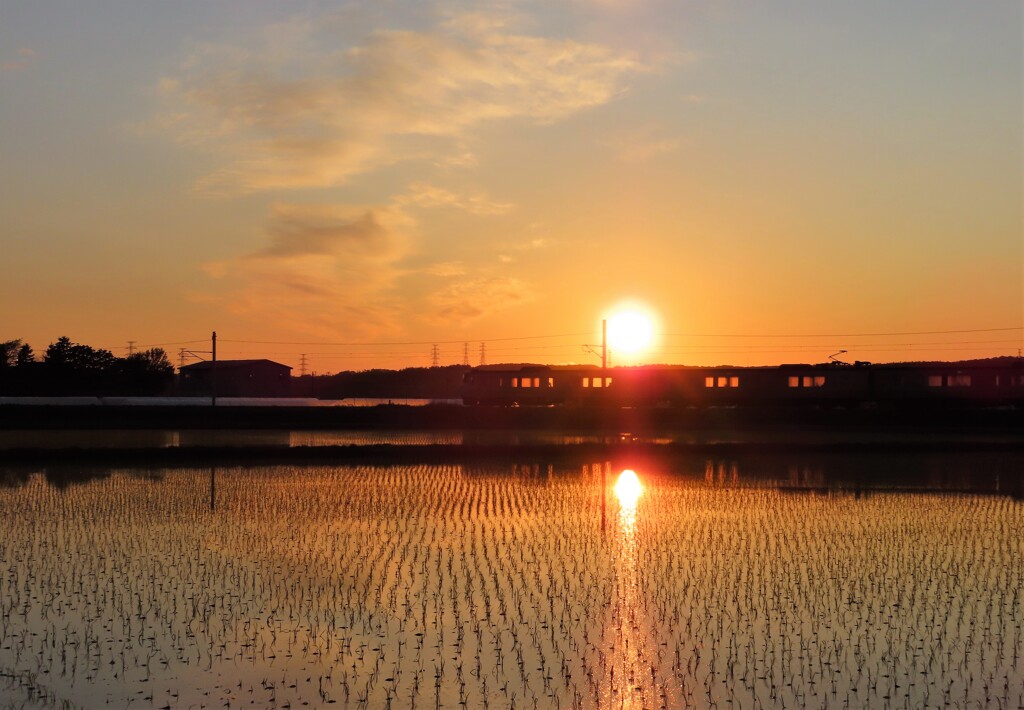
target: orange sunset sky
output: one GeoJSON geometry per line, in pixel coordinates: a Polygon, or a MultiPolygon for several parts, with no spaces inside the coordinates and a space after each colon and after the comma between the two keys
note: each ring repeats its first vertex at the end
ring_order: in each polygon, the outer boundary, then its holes
{"type": "Polygon", "coordinates": [[[123,355],[127,344],[164,344],[176,364],[178,347],[219,333],[221,357],[265,357],[318,371],[427,365],[436,342],[442,364],[479,361],[482,342],[489,362],[597,362],[581,345],[600,341],[600,319],[628,302],[651,313],[658,322],[653,346],[625,361],[745,365],[821,361],[842,348],[850,360],[956,359],[1014,354],[1024,345],[1022,206],[1022,8],[1020,1],[710,2],[655,0],[290,2],[181,0],[169,3],[13,1],[0,5],[0,279],[0,340],[22,338],[40,353],[60,335],[123,355]]]}

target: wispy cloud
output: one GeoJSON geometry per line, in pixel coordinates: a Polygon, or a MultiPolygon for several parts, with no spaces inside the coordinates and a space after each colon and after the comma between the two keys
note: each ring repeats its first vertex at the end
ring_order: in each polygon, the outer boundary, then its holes
{"type": "Polygon", "coordinates": [[[500,276],[485,276],[453,282],[434,294],[430,300],[433,307],[432,316],[436,321],[465,324],[502,310],[527,304],[537,298],[533,286],[516,278],[500,276]]]}
{"type": "MultiPolygon", "coordinates": [[[[300,255],[335,255],[358,259],[393,258],[398,247],[394,234],[383,225],[381,211],[369,209],[353,217],[351,210],[333,205],[308,205],[278,204],[273,207],[273,214],[267,230],[272,240],[267,247],[255,254],[254,258],[295,256],[300,255]]],[[[392,220],[395,214],[393,210],[389,213],[392,220]]]]}
{"type": "Polygon", "coordinates": [[[423,208],[442,207],[456,208],[477,215],[500,215],[509,212],[514,206],[510,203],[506,203],[493,200],[481,193],[466,195],[457,193],[447,189],[432,185],[421,183],[412,184],[407,193],[395,199],[400,204],[415,206],[423,208]]]}
{"type": "Polygon", "coordinates": [[[288,324],[293,330],[325,338],[368,337],[399,330],[400,305],[393,293],[394,282],[402,272],[394,264],[406,253],[409,218],[390,206],[358,210],[330,205],[279,204],[273,207],[266,230],[267,246],[242,256],[205,264],[203,268],[213,280],[211,290],[193,298],[220,306],[230,313],[264,321],[288,324]]]}
{"type": "Polygon", "coordinates": [[[461,261],[450,261],[448,262],[443,262],[430,265],[422,269],[423,273],[433,276],[444,277],[463,276],[466,272],[466,268],[461,261]]]}
{"type": "Polygon", "coordinates": [[[0,71],[7,73],[21,71],[27,68],[38,56],[36,51],[30,48],[19,48],[13,53],[13,57],[0,62],[0,71]]]}
{"type": "Polygon", "coordinates": [[[660,156],[675,152],[682,145],[678,139],[661,134],[658,130],[648,126],[622,133],[608,140],[605,144],[613,150],[621,161],[633,163],[646,162],[660,156]]]}
{"type": "Polygon", "coordinates": [[[168,106],[156,124],[165,125],[184,141],[207,143],[223,153],[224,166],[199,181],[201,191],[216,193],[241,193],[261,190],[334,186],[364,172],[410,157],[430,158],[439,163],[472,163],[472,153],[464,143],[468,131],[488,121],[522,119],[546,124],[611,101],[625,90],[625,77],[644,68],[636,58],[594,44],[517,34],[505,19],[485,14],[455,15],[429,31],[379,31],[354,48],[338,50],[338,37],[318,30],[316,21],[295,21],[282,33],[264,33],[244,43],[195,46],[177,73],[162,80],[159,89],[168,106]]]}

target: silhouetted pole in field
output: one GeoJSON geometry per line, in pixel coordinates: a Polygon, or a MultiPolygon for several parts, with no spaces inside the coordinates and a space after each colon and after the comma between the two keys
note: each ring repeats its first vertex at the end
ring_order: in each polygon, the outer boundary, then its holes
{"type": "Polygon", "coordinates": [[[213,331],[211,339],[212,345],[211,347],[212,357],[210,378],[211,380],[211,406],[215,407],[217,399],[216,381],[217,359],[217,336],[216,331],[213,331]]]}
{"type": "Polygon", "coordinates": [[[582,344],[583,351],[595,355],[599,355],[601,359],[601,380],[600,385],[595,384],[594,386],[603,386],[606,384],[605,380],[606,370],[608,362],[607,331],[607,319],[602,319],[602,341],[600,347],[600,352],[597,351],[597,345],[593,344],[582,344]]]}
{"type": "Polygon", "coordinates": [[[602,320],[602,347],[601,356],[602,378],[604,377],[605,373],[604,371],[607,367],[607,319],[602,320]]]}
{"type": "Polygon", "coordinates": [[[607,472],[609,464],[606,463],[602,468],[601,481],[601,489],[602,493],[601,506],[601,528],[603,534],[606,529],[606,511],[607,489],[607,472]]]}

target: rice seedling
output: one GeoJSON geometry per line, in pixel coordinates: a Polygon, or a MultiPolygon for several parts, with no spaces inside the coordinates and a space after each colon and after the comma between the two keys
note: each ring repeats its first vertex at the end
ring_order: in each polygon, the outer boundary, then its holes
{"type": "MultiPolygon", "coordinates": [[[[1024,504],[1005,496],[886,491],[865,495],[793,493],[749,472],[758,462],[694,459],[637,465],[635,478],[603,461],[568,467],[529,462],[499,466],[314,466],[151,471],[119,470],[59,488],[41,473],[19,476],[0,496],[0,702],[32,706],[285,707],[801,707],[1019,707],[1024,701],[1024,504]]],[[[782,467],[784,482],[814,483],[816,466],[798,462],[782,467]]]]}

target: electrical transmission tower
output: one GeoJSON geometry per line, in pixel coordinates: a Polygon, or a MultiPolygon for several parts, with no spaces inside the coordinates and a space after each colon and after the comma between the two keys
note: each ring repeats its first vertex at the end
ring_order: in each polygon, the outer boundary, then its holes
{"type": "Polygon", "coordinates": [[[307,354],[303,353],[300,360],[300,377],[304,377],[306,375],[307,367],[307,354]]]}
{"type": "Polygon", "coordinates": [[[479,352],[479,362],[480,366],[486,365],[486,343],[481,341],[479,352]]]}
{"type": "Polygon", "coordinates": [[[469,348],[469,344],[467,341],[464,345],[464,352],[463,365],[468,367],[470,365],[469,348]]]}
{"type": "Polygon", "coordinates": [[[127,344],[128,355],[130,356],[134,354],[136,340],[128,340],[127,344]]]}
{"type": "Polygon", "coordinates": [[[439,345],[433,344],[431,351],[431,357],[432,367],[438,367],[440,363],[439,345]]]}

